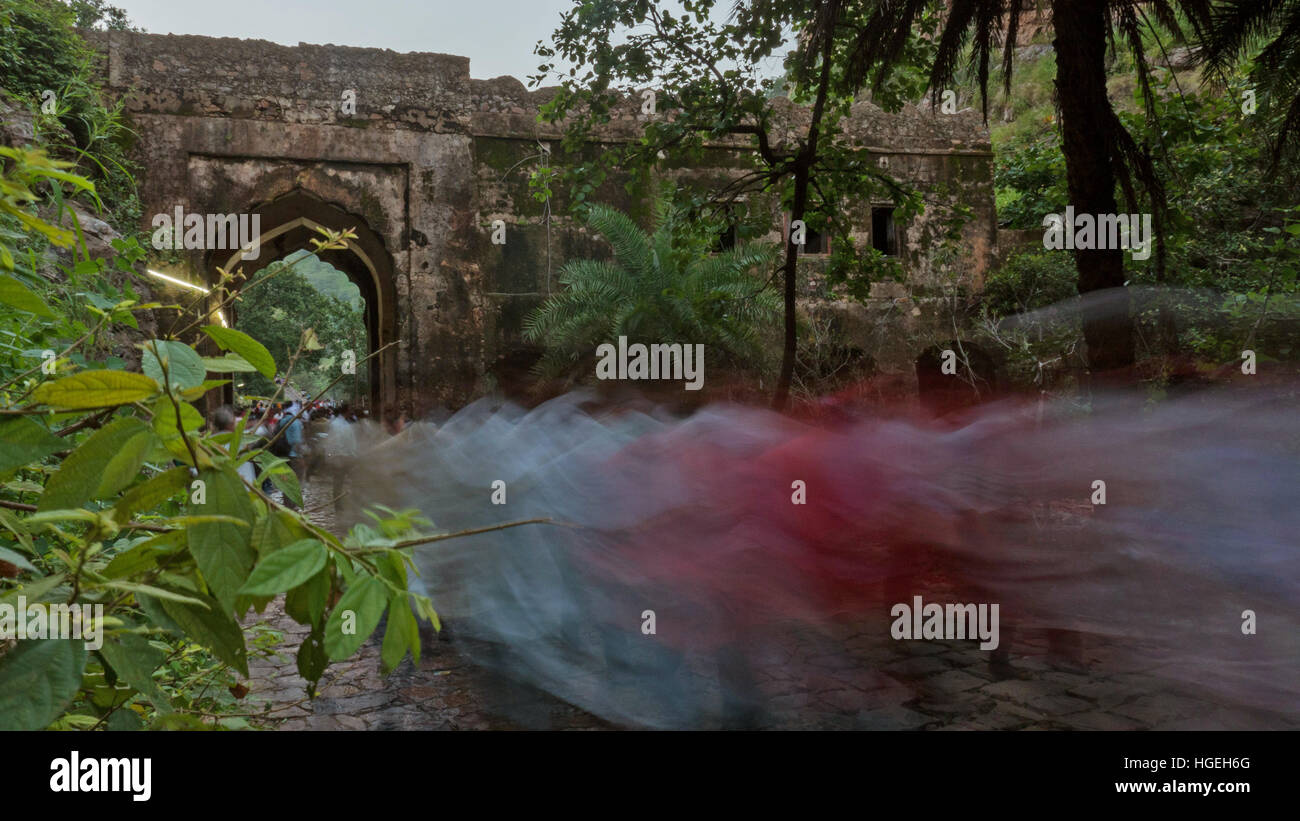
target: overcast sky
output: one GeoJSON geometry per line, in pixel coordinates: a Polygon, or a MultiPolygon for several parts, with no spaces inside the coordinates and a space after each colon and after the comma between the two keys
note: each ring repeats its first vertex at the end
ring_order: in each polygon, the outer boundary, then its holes
{"type": "MultiPolygon", "coordinates": [[[[510,74],[526,84],[542,61],[532,52],[538,40],[549,41],[562,12],[573,5],[573,0],[109,0],[110,4],[125,9],[133,25],[158,34],[187,34],[267,40],[286,45],[303,43],[385,48],[400,52],[424,51],[470,57],[470,76],[482,80],[510,74]]],[[[720,23],[730,12],[731,1],[719,0],[711,16],[720,23]]],[[[776,77],[781,73],[781,59],[773,57],[764,67],[764,73],[776,77]]]]}
{"type": "Polygon", "coordinates": [[[509,74],[526,83],[527,76],[535,73],[540,60],[532,51],[538,39],[548,40],[558,23],[561,11],[571,6],[571,0],[310,0],[110,0],[111,4],[126,10],[133,24],[149,32],[263,39],[287,45],[304,43],[386,48],[401,52],[438,52],[470,57],[470,75],[481,80],[509,74]]]}

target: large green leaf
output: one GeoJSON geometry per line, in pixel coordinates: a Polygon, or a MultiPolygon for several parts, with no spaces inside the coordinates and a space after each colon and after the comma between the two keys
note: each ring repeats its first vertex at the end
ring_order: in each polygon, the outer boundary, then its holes
{"type": "Polygon", "coordinates": [[[237,354],[228,354],[221,357],[203,357],[202,362],[207,371],[217,373],[234,373],[257,372],[257,368],[251,363],[237,354]]]}
{"type": "Polygon", "coordinates": [[[164,440],[179,437],[176,409],[179,404],[181,425],[186,432],[192,432],[202,427],[205,421],[203,416],[194,406],[187,402],[177,403],[167,396],[161,396],[153,407],[153,428],[164,440]]]}
{"type": "Polygon", "coordinates": [[[314,629],[301,643],[297,657],[297,668],[301,676],[314,685],[320,678],[327,666],[329,661],[326,655],[319,629],[314,629]]]}
{"type": "Polygon", "coordinates": [[[186,546],[186,530],[176,530],[165,533],[134,546],[116,555],[102,571],[102,575],[109,579],[120,579],[156,568],[159,557],[178,552],[186,546]]]}
{"type": "Polygon", "coordinates": [[[133,417],[123,417],[114,420],[91,436],[70,454],[47,484],[38,506],[41,511],[77,508],[95,496],[114,492],[134,477],[154,443],[154,433],[142,421],[133,417]]]}
{"type": "Polygon", "coordinates": [[[82,409],[114,406],[131,403],[147,399],[160,391],[157,382],[145,375],[116,370],[94,370],[80,373],[38,386],[32,393],[32,400],[58,408],[82,409]]]}
{"type": "Polygon", "coordinates": [[[54,313],[41,298],[20,281],[9,275],[0,275],[0,303],[4,304],[23,311],[45,317],[55,317],[54,313]]]}
{"type": "MultiPolygon", "coordinates": [[[[286,511],[270,511],[254,524],[251,536],[251,544],[261,562],[270,554],[300,540],[310,538],[310,534],[294,516],[286,511]]],[[[312,584],[289,590],[284,603],[286,613],[302,624],[312,624],[316,620],[309,620],[305,615],[308,589],[315,589],[312,584]]],[[[260,612],[268,601],[268,596],[250,596],[242,593],[236,602],[236,612],[245,612],[249,606],[257,607],[260,612]]],[[[323,570],[318,576],[325,575],[323,570]]]]}
{"type": "MultiPolygon", "coordinates": [[[[200,386],[183,390],[180,393],[180,397],[187,401],[196,401],[209,391],[215,388],[229,383],[231,380],[205,380],[200,386]]],[[[208,360],[204,357],[205,367],[208,360]]]]}
{"type": "Polygon", "coordinates": [[[29,604],[42,601],[46,597],[54,598],[56,594],[62,593],[59,588],[64,586],[66,580],[62,574],[57,574],[41,578],[7,591],[0,596],[0,605],[9,605],[16,608],[19,597],[24,598],[29,604]]]}
{"type": "Polygon", "coordinates": [[[220,659],[248,677],[247,654],[243,633],[238,623],[216,600],[208,599],[206,608],[170,600],[155,600],[165,612],[184,632],[191,640],[208,648],[220,659]]]}
{"type": "Polygon", "coordinates": [[[166,695],[153,679],[153,673],[165,663],[165,654],[140,636],[126,632],[106,642],[99,651],[117,675],[142,694],[161,712],[171,712],[172,706],[166,695]]]}
{"type": "Polygon", "coordinates": [[[308,532],[293,515],[285,511],[274,511],[259,519],[252,529],[251,542],[258,555],[264,557],[274,551],[300,540],[308,537],[308,532]]]}
{"type": "MultiPolygon", "coordinates": [[[[285,612],[298,623],[306,625],[318,625],[332,586],[330,570],[326,566],[307,583],[289,590],[284,599],[285,612]]],[[[312,537],[305,527],[291,514],[286,511],[277,511],[260,521],[253,537],[253,542],[261,557],[300,540],[312,537]]]]}
{"type": "Polygon", "coordinates": [[[306,583],[291,590],[286,594],[284,605],[286,613],[298,623],[306,625],[316,625],[325,609],[331,589],[331,576],[328,569],[322,569],[306,583]]]}
{"type": "Polygon", "coordinates": [[[195,605],[204,605],[204,600],[196,598],[196,594],[184,594],[146,584],[119,580],[111,580],[102,583],[105,588],[125,591],[137,595],[144,594],[160,600],[168,600],[195,605]]]}
{"type": "Polygon", "coordinates": [[[286,498],[300,508],[304,505],[301,488],[297,475],[293,470],[288,460],[268,453],[263,453],[255,458],[255,462],[261,467],[265,476],[270,479],[275,487],[285,494],[286,498]]]}
{"type": "Polygon", "coordinates": [[[382,671],[386,674],[396,668],[410,649],[414,661],[418,663],[420,650],[418,626],[405,593],[395,593],[390,600],[388,621],[381,649],[382,671]]]}
{"type": "Polygon", "coordinates": [[[375,629],[388,603],[387,587],[379,578],[367,577],[360,580],[346,591],[331,613],[325,628],[325,648],[328,658],[333,661],[343,660],[352,656],[375,629]]]}
{"type": "Polygon", "coordinates": [[[246,595],[272,595],[290,590],[309,580],[324,567],[328,556],[326,548],[320,541],[313,539],[304,539],[275,551],[262,558],[252,572],[240,592],[246,595]]]}
{"type": "Polygon", "coordinates": [[[191,463],[191,458],[177,424],[177,407],[180,411],[180,426],[187,432],[198,430],[204,423],[203,415],[188,402],[175,402],[167,396],[161,396],[153,406],[153,428],[160,438],[167,451],[187,464],[191,463]]]}
{"type": "Polygon", "coordinates": [[[111,457],[105,466],[98,486],[94,494],[94,499],[113,495],[134,481],[148,456],[158,443],[158,439],[150,428],[142,425],[142,430],[124,442],[118,452],[111,457]]]}
{"type": "Polygon", "coordinates": [[[25,417],[16,417],[10,419],[0,420],[0,473],[34,462],[52,453],[65,449],[69,445],[66,441],[55,436],[38,423],[25,417]]]}
{"type": "Polygon", "coordinates": [[[163,609],[162,600],[137,592],[135,598],[145,616],[147,621],[151,626],[162,629],[177,637],[185,636],[185,630],[163,609]]]}
{"type": "Polygon", "coordinates": [[[141,365],[142,371],[160,385],[164,383],[163,372],[165,366],[170,384],[181,390],[197,387],[202,385],[206,377],[207,370],[201,357],[191,347],[180,342],[154,339],[145,344],[141,365]]]}
{"type": "Polygon", "coordinates": [[[0,730],[40,730],[52,723],[71,701],[80,687],[86,660],[84,640],[68,639],[30,639],[20,641],[0,659],[0,730]]]}
{"type": "Polygon", "coordinates": [[[273,357],[265,346],[245,333],[234,329],[217,326],[206,326],[202,330],[210,336],[222,349],[239,355],[265,377],[274,378],[276,371],[276,365],[273,357]]]}
{"type": "Polygon", "coordinates": [[[254,513],[246,491],[238,476],[228,467],[220,470],[204,470],[198,478],[205,483],[205,497],[203,505],[191,504],[187,506],[188,513],[198,516],[213,514],[237,518],[249,523],[250,527],[242,527],[231,522],[217,521],[197,521],[189,527],[188,537],[190,549],[210,589],[227,612],[232,609],[240,589],[247,580],[255,558],[249,542],[254,513]]]}
{"type": "Polygon", "coordinates": [[[125,492],[114,507],[114,519],[120,523],[125,523],[138,512],[150,510],[188,487],[191,481],[188,468],[176,467],[159,474],[125,492]]]}
{"type": "Polygon", "coordinates": [[[21,570],[36,572],[36,568],[31,564],[25,556],[0,544],[0,561],[7,562],[15,566],[21,570]]]}

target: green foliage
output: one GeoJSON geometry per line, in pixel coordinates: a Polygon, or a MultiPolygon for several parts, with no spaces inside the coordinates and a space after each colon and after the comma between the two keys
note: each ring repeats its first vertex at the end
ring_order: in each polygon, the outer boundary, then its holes
{"type": "MultiPolygon", "coordinates": [[[[570,183],[569,206],[581,214],[613,168],[629,176],[628,191],[646,187],[657,169],[708,166],[726,144],[726,167],[733,172],[712,181],[694,181],[696,210],[704,215],[738,206],[751,194],[777,199],[792,218],[841,238],[851,229],[842,223],[851,203],[887,196],[909,213],[918,211],[921,200],[865,156],[860,137],[846,128],[854,102],[868,83],[875,101],[891,111],[920,93],[923,68],[935,52],[930,37],[938,24],[938,2],[923,3],[920,16],[908,12],[903,34],[895,40],[889,62],[865,55],[857,38],[863,29],[875,30],[876,4],[829,4],[813,0],[771,0],[767,2],[725,4],[712,0],[685,0],[678,6],[642,0],[579,0],[563,16],[548,45],[539,43],[536,53],[545,60],[532,80],[534,86],[554,77],[560,87],[542,108],[540,119],[563,126],[562,157],[583,157],[579,162],[534,173],[533,187],[548,193],[557,178],[570,183]],[[638,140],[602,140],[606,127],[635,115],[644,123],[638,140]],[[791,118],[784,96],[806,105],[807,117],[791,118]],[[775,59],[784,59],[785,77],[773,78],[768,72],[775,59]],[[597,141],[604,149],[595,157],[584,157],[581,149],[597,141]],[[557,64],[571,65],[567,75],[557,72],[557,64]]],[[[787,399],[796,351],[794,294],[798,272],[795,246],[787,244],[785,274],[790,282],[783,361],[774,394],[778,406],[787,399]]]]}
{"type": "Polygon", "coordinates": [[[42,91],[63,88],[70,78],[84,76],[84,62],[90,55],[89,49],[74,30],[77,14],[69,5],[52,0],[8,0],[0,10],[0,73],[5,90],[25,100],[40,102],[42,91]]]}
{"type": "Polygon", "coordinates": [[[142,29],[132,26],[124,9],[111,5],[104,0],[68,0],[68,4],[76,15],[75,24],[77,28],[87,29],[98,28],[123,31],[127,30],[142,31],[142,29]]]}
{"type": "Polygon", "coordinates": [[[0,88],[36,114],[37,135],[58,155],[76,160],[85,176],[97,183],[100,195],[110,204],[113,220],[128,225],[139,217],[139,206],[127,153],[133,133],[125,123],[121,102],[109,103],[103,98],[93,66],[95,55],[72,26],[127,28],[125,12],[100,0],[77,0],[69,5],[55,0],[8,0],[0,9],[0,88]]]}
{"type": "Polygon", "coordinates": [[[982,294],[983,304],[993,317],[1000,318],[1031,311],[1048,306],[1077,295],[1075,284],[1076,272],[1072,260],[1068,254],[1046,251],[1036,251],[1016,254],[988,276],[982,294]]]}
{"type": "MultiPolygon", "coordinates": [[[[906,103],[914,103],[924,96],[930,84],[929,70],[937,54],[936,38],[946,10],[941,3],[931,2],[919,7],[894,60],[867,65],[858,49],[859,41],[851,33],[860,32],[875,24],[878,11],[873,3],[848,3],[843,6],[831,32],[817,26],[820,21],[816,14],[796,14],[793,29],[804,37],[801,49],[815,48],[818,39],[829,33],[832,38],[831,68],[832,84],[838,97],[852,102],[868,79],[868,97],[877,105],[888,112],[898,112],[906,103]]],[[[821,68],[821,58],[811,60],[796,49],[791,51],[786,61],[793,87],[792,99],[811,104],[815,100],[809,93],[821,68]]]]}
{"type": "Polygon", "coordinates": [[[83,642],[68,640],[23,641],[0,659],[0,730],[45,728],[58,717],[67,703],[72,700],[81,684],[87,655],[83,642]]]}
{"type": "MultiPolygon", "coordinates": [[[[1056,63],[1054,51],[1049,50],[1039,55],[1017,58],[1010,93],[996,98],[1002,117],[994,117],[991,110],[989,126],[992,143],[997,148],[1014,141],[1028,141],[1049,131],[1056,131],[1055,79],[1056,63]]],[[[960,101],[975,100],[979,96],[978,82],[973,78],[965,77],[956,88],[960,101]]],[[[994,82],[999,86],[1003,85],[1003,73],[998,69],[994,74],[994,82]]]]}
{"type": "MultiPolygon", "coordinates": [[[[227,348],[240,355],[261,372],[249,374],[241,379],[244,394],[269,396],[277,390],[266,370],[267,358],[286,364],[296,355],[295,381],[308,395],[319,395],[341,372],[345,350],[351,350],[357,362],[357,379],[364,392],[368,341],[362,304],[346,302],[317,288],[299,269],[305,258],[319,263],[316,257],[310,256],[289,261],[275,262],[260,271],[241,291],[236,322],[240,330],[258,341],[261,352],[250,350],[250,346],[227,348]],[[317,339],[328,343],[317,350],[297,350],[308,327],[317,339]]],[[[315,278],[318,282],[332,283],[333,294],[348,294],[333,278],[325,279],[318,274],[315,278]]],[[[228,345],[220,337],[224,329],[209,331],[225,349],[228,345]]]]}
{"type": "MultiPolygon", "coordinates": [[[[1289,287],[1289,280],[1273,276],[1272,261],[1277,259],[1275,244],[1277,231],[1294,218],[1295,191],[1300,182],[1300,159],[1286,159],[1273,169],[1269,139],[1252,117],[1243,116],[1239,106],[1248,82],[1244,75],[1231,75],[1223,89],[1178,89],[1167,73],[1158,78],[1151,104],[1158,118],[1158,130],[1136,114],[1121,115],[1129,129],[1156,148],[1167,171],[1167,195],[1170,211],[1170,229],[1166,237],[1170,258],[1167,282],[1192,287],[1210,287],[1232,292],[1263,288],[1271,278],[1275,287],[1289,287]]],[[[1139,270],[1139,282],[1151,276],[1139,270]]]]}
{"type": "Polygon", "coordinates": [[[359,288],[344,272],[337,269],[328,263],[312,255],[306,249],[287,255],[284,261],[288,263],[295,263],[294,270],[303,277],[314,287],[323,294],[346,304],[358,311],[364,310],[364,301],[359,288]]]}
{"type": "Polygon", "coordinates": [[[1063,212],[1070,199],[1066,188],[1065,159],[1061,150],[1059,133],[1053,129],[1030,136],[1015,138],[1000,147],[995,159],[994,176],[998,221],[1001,226],[1017,229],[1037,229],[1042,227],[1042,221],[1047,214],[1063,212]]]}
{"type": "MultiPolygon", "coordinates": [[[[845,5],[832,49],[832,71],[826,88],[819,83],[818,59],[807,38],[791,39],[788,34],[808,28],[820,4],[801,0],[736,5],[732,14],[719,15],[716,0],[686,0],[681,13],[639,0],[584,0],[565,13],[549,44],[539,44],[535,52],[546,60],[531,81],[559,80],[558,92],[542,107],[541,120],[564,124],[563,154],[575,158],[603,126],[644,104],[643,90],[654,88],[656,116],[645,116],[643,136],[627,145],[616,144],[583,161],[536,171],[531,184],[545,194],[561,179],[570,185],[570,205],[580,213],[614,167],[635,177],[630,185],[645,184],[654,168],[706,163],[709,147],[723,140],[746,139],[748,149],[729,160],[736,167],[756,170],[740,180],[728,180],[698,193],[701,204],[733,205],[748,192],[777,192],[787,210],[792,209],[796,178],[818,180],[808,191],[807,213],[842,214],[845,202],[880,193],[903,196],[898,183],[861,155],[843,124],[859,90],[848,67],[853,48],[847,33],[866,20],[869,8],[845,5]],[[812,104],[822,96],[814,143],[809,133],[781,133],[780,140],[794,140],[778,149],[776,98],[786,93],[798,102],[812,104]],[[785,77],[768,76],[772,60],[785,59],[785,77]],[[568,74],[555,73],[557,61],[574,65],[568,74]]],[[[936,25],[937,18],[928,11],[903,49],[903,59],[876,77],[875,102],[892,111],[920,94],[922,69],[931,48],[922,27],[936,25]]]]}
{"type": "Polygon", "coordinates": [[[772,263],[772,247],[747,243],[717,254],[710,254],[706,237],[685,224],[682,212],[664,201],[659,205],[659,223],[653,235],[642,230],[627,216],[604,205],[592,205],[588,212],[588,224],[613,246],[613,261],[579,260],[568,262],[560,272],[561,289],[525,319],[525,339],[547,346],[537,371],[548,376],[567,375],[594,353],[597,346],[626,336],[630,342],[704,344],[707,356],[721,356],[735,365],[757,365],[762,357],[757,330],[780,314],[775,296],[753,272],[763,273],[772,263]]]}
{"type": "MultiPolygon", "coordinates": [[[[276,372],[275,360],[268,350],[259,342],[241,331],[223,327],[209,326],[202,329],[222,348],[241,358],[264,377],[273,378],[276,372]]],[[[231,364],[223,361],[223,365],[231,364]]]]}
{"type": "Polygon", "coordinates": [[[34,214],[40,191],[48,192],[47,201],[56,211],[72,191],[83,191],[94,197],[96,188],[88,181],[67,172],[71,164],[50,159],[41,151],[0,147],[0,159],[8,164],[0,179],[0,300],[7,308],[0,312],[0,372],[38,371],[45,355],[84,367],[89,360],[100,359],[106,367],[121,367],[122,361],[110,353],[104,337],[92,333],[93,329],[110,322],[130,327],[137,325],[131,308],[142,308],[130,282],[135,275],[131,268],[144,253],[133,240],[116,242],[118,254],[111,263],[82,259],[69,268],[59,289],[66,299],[57,315],[48,303],[55,286],[40,270],[50,245],[76,250],[76,232],[47,223],[34,214]],[[69,348],[76,339],[83,339],[81,348],[69,348]]]}
{"type": "Polygon", "coordinates": [[[832,243],[830,256],[826,271],[826,282],[831,291],[830,296],[838,293],[841,288],[844,296],[861,301],[870,298],[871,286],[874,282],[889,280],[902,281],[904,277],[902,265],[898,257],[889,257],[871,246],[861,250],[846,238],[832,243]]]}
{"type": "MultiPolygon", "coordinates": [[[[1296,315],[1298,237],[1294,190],[1300,185],[1300,163],[1287,154],[1274,167],[1269,120],[1241,110],[1251,84],[1249,67],[1224,72],[1216,86],[1197,86],[1195,78],[1162,69],[1153,70],[1149,94],[1138,85],[1118,82],[1127,77],[1127,56],[1121,53],[1112,64],[1112,96],[1127,87],[1131,100],[1113,99],[1123,125],[1139,143],[1151,149],[1164,184],[1168,212],[1164,238],[1169,259],[1162,280],[1150,263],[1130,262],[1130,284],[1176,287],[1176,349],[1215,363],[1233,361],[1251,344],[1285,357],[1300,347],[1280,319],[1296,315]]],[[[1014,228],[1040,229],[1043,215],[1061,211],[1068,201],[1060,139],[1055,129],[1043,130],[1040,123],[1027,121],[1024,129],[1005,131],[997,147],[995,175],[999,221],[1014,228]]],[[[1016,255],[989,277],[982,299],[987,310],[998,317],[1033,309],[1074,293],[1067,285],[1069,255],[1036,252],[1016,255]]],[[[1139,322],[1153,327],[1158,316],[1153,308],[1138,311],[1139,322]]],[[[1026,75],[1020,75],[1012,96],[1025,96],[1026,75]]],[[[1139,193],[1138,211],[1151,211],[1149,196],[1139,193]]],[[[1124,202],[1123,191],[1117,185],[1116,200],[1124,202]]]]}
{"type": "MultiPolygon", "coordinates": [[[[38,277],[28,247],[73,239],[35,215],[36,180],[56,197],[91,183],[68,175],[39,152],[16,152],[0,175],[0,210],[10,219],[0,239],[0,259],[22,289],[0,288],[0,298],[11,304],[0,316],[0,604],[54,614],[84,612],[59,639],[32,637],[0,642],[0,729],[242,728],[235,675],[247,675],[250,657],[272,653],[280,636],[239,620],[284,592],[286,612],[313,631],[299,654],[299,670],[314,687],[330,660],[340,660],[364,642],[387,612],[389,627],[383,641],[385,670],[420,650],[414,614],[438,624],[430,600],[407,592],[406,568],[419,530],[433,526],[407,510],[370,513],[376,524],[357,527],[345,541],[282,506],[236,474],[237,464],[266,455],[250,447],[242,426],[233,433],[206,432],[195,404],[221,383],[205,378],[213,368],[179,338],[143,342],[143,373],[130,372],[107,351],[114,334],[134,325],[133,312],[155,308],[107,285],[100,262],[78,261],[57,278],[38,277]]],[[[242,333],[212,325],[205,336],[266,373],[277,367],[264,346],[242,333]]],[[[139,250],[123,242],[116,262],[126,274],[139,250]]],[[[343,246],[344,234],[334,234],[320,244],[324,251],[343,246]]]]}
{"type": "Polygon", "coordinates": [[[1220,78],[1236,67],[1246,65],[1252,93],[1258,95],[1259,110],[1254,120],[1270,141],[1270,154],[1274,162],[1286,157],[1293,162],[1300,161],[1300,21],[1300,0],[1271,0],[1267,3],[1248,0],[1225,0],[1216,12],[1214,25],[1203,42],[1203,57],[1212,74],[1220,78]]]}

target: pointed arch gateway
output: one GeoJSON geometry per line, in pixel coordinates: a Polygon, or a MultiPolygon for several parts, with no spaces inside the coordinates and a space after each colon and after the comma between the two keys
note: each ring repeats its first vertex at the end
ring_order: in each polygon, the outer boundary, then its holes
{"type": "MultiPolygon", "coordinates": [[[[312,240],[321,238],[318,228],[339,231],[351,228],[357,236],[344,249],[322,252],[319,258],[346,274],[359,289],[365,304],[365,316],[370,352],[377,351],[397,340],[396,289],[392,258],[379,235],[369,226],[364,218],[299,189],[254,207],[249,212],[259,218],[259,253],[256,259],[241,259],[243,251],[221,251],[210,253],[205,264],[209,284],[216,284],[218,265],[230,272],[237,267],[244,275],[242,282],[250,282],[259,271],[271,263],[299,250],[312,250],[312,240]]],[[[370,405],[373,418],[382,418],[387,408],[397,407],[397,351],[396,346],[385,350],[370,361],[370,405]]]]}

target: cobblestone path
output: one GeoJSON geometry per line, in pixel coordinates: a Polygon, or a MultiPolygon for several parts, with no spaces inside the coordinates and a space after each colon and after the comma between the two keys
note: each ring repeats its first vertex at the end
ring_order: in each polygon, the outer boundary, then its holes
{"type": "MultiPolygon", "coordinates": [[[[1212,696],[1169,686],[1150,665],[1118,662],[1102,643],[1085,643],[1077,669],[1061,669],[1045,662],[1041,652],[1045,638],[1018,638],[1012,649],[1012,676],[996,676],[973,642],[908,641],[881,643],[882,625],[842,627],[831,635],[791,636],[788,645],[766,653],[755,674],[768,706],[760,726],[776,729],[894,729],[971,730],[1300,729],[1300,717],[1218,704],[1212,696]]],[[[514,683],[461,657],[455,641],[426,641],[418,667],[407,660],[387,678],[380,676],[379,632],[348,662],[329,667],[314,701],[305,698],[305,682],[297,675],[294,654],[308,630],[285,615],[278,600],[248,624],[263,621],[284,635],[277,658],[250,661],[249,711],[271,710],[255,724],[289,730],[494,729],[609,729],[613,725],[538,690],[514,683]]],[[[307,483],[306,507],[327,506],[329,483],[307,483]]],[[[324,527],[334,525],[326,508],[312,515],[324,527]]]]}

